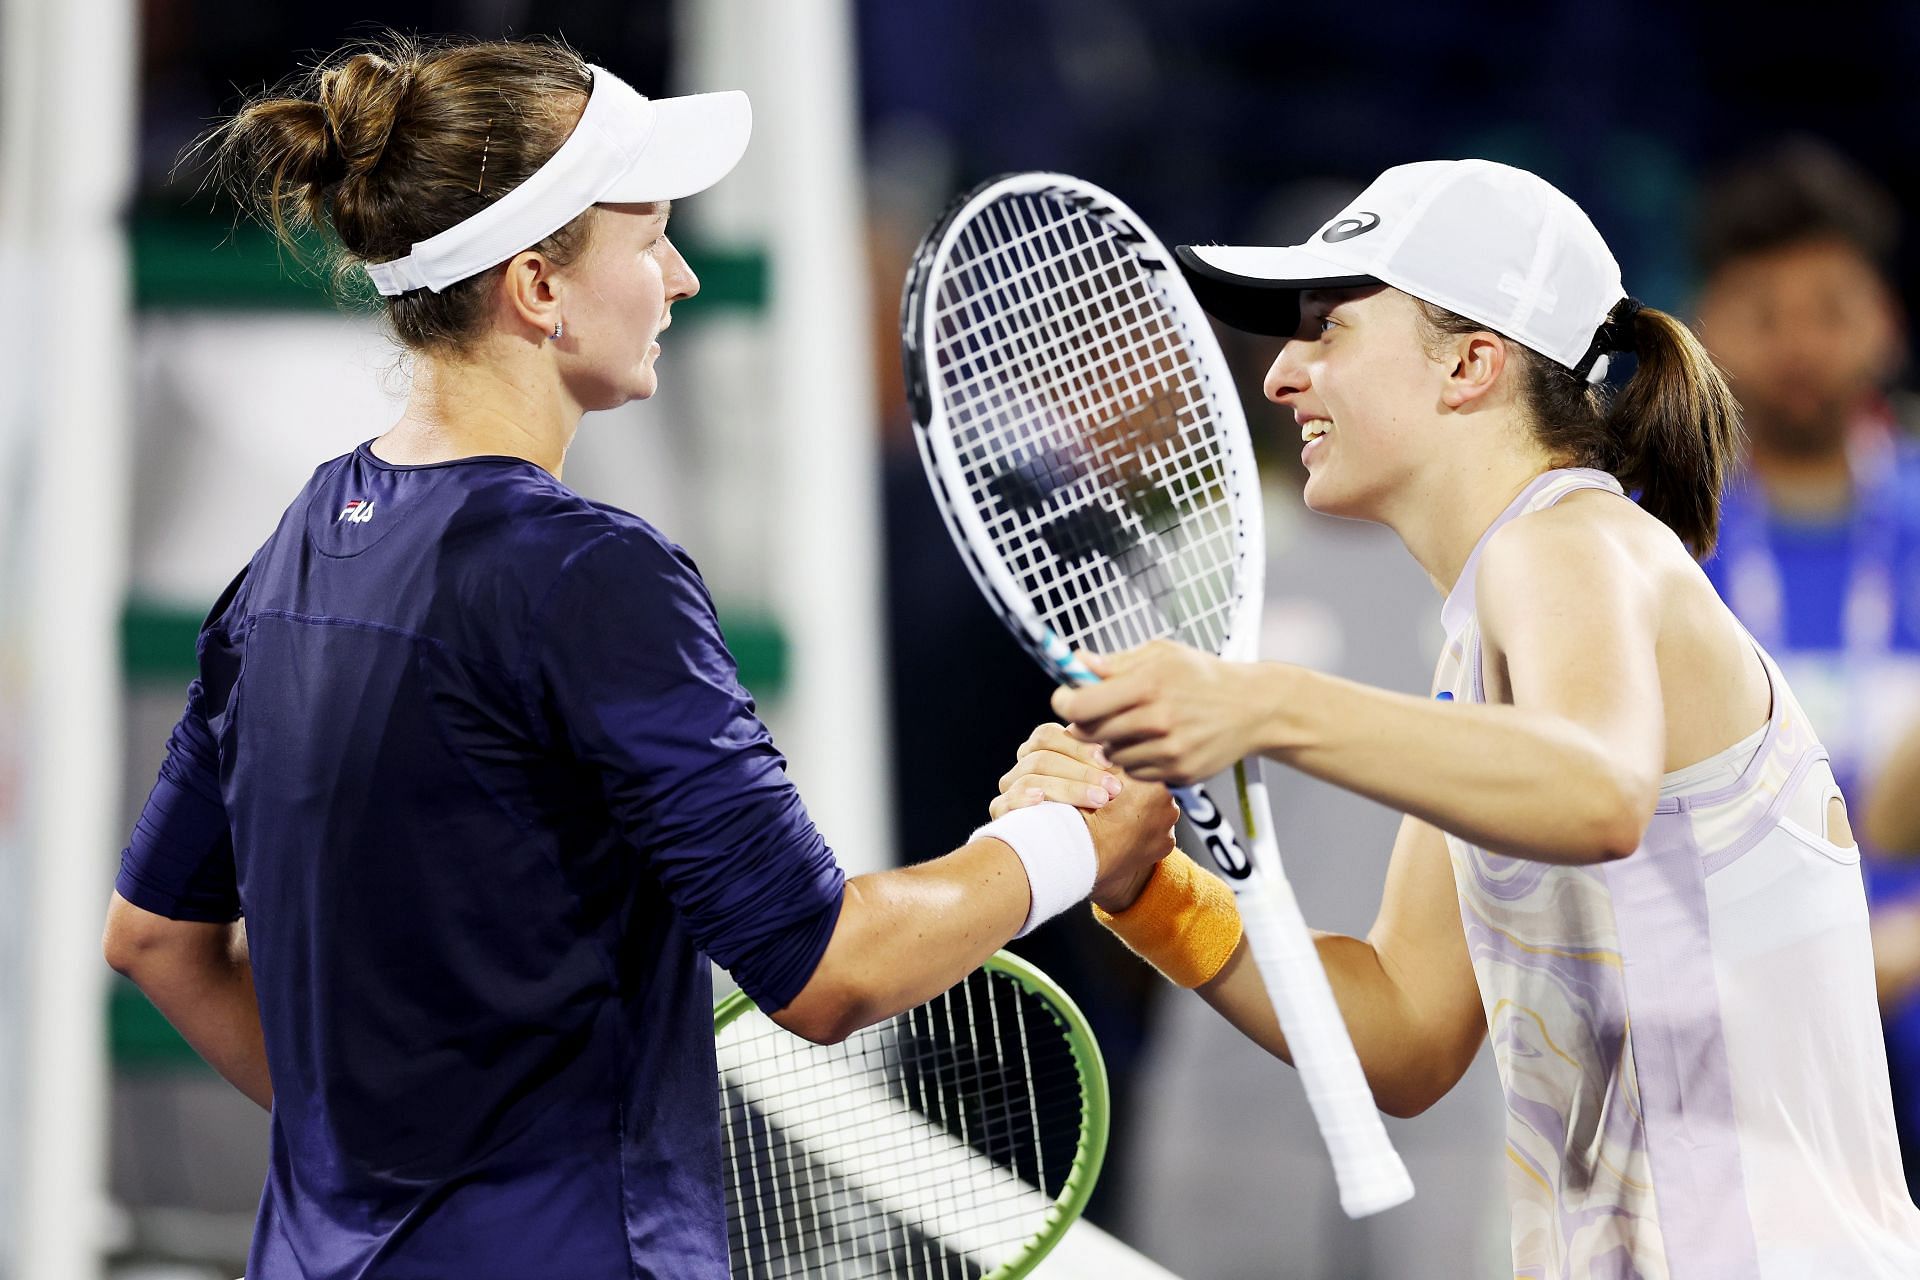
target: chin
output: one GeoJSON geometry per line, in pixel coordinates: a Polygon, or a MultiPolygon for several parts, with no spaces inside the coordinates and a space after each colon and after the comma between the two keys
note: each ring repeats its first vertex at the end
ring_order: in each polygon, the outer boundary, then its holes
{"type": "Polygon", "coordinates": [[[614,409],[634,401],[651,398],[658,389],[657,379],[652,369],[641,369],[619,381],[609,380],[601,384],[583,403],[587,411],[602,411],[614,409]]]}
{"type": "Polygon", "coordinates": [[[1376,520],[1371,503],[1364,492],[1340,484],[1337,479],[1323,471],[1310,472],[1303,490],[1303,502],[1309,509],[1319,514],[1355,520],[1376,520]]]}

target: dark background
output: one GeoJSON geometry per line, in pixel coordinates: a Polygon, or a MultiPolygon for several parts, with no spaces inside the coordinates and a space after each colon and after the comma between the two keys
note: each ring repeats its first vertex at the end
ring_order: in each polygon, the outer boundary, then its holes
{"type": "MultiPolygon", "coordinates": [[[[1534,169],[1585,205],[1621,259],[1629,289],[1657,306],[1683,306],[1690,284],[1688,237],[1694,187],[1704,170],[1788,132],[1807,131],[1827,140],[1889,186],[1909,210],[1920,197],[1919,5],[1891,0],[1798,6],[1572,0],[1459,7],[1404,0],[1278,4],[1257,0],[862,0],[856,6],[863,119],[876,146],[904,126],[945,142],[956,186],[1005,169],[1062,167],[1113,189],[1171,241],[1252,239],[1272,224],[1289,188],[1308,178],[1362,183],[1392,163],[1477,154],[1534,169]]],[[[560,34],[646,91],[666,82],[673,6],[618,0],[573,0],[536,6],[508,0],[269,6],[245,0],[148,0],[144,36],[143,185],[155,192],[184,143],[244,90],[286,75],[293,59],[387,25],[409,30],[560,34]]],[[[1912,253],[1900,262],[1900,290],[1911,308],[1920,298],[1912,253]]]]}

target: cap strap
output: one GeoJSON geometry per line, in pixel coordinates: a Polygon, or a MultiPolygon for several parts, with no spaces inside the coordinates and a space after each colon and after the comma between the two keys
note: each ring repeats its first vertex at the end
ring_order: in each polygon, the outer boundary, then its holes
{"type": "Polygon", "coordinates": [[[1644,307],[1640,301],[1629,296],[1617,303],[1597,331],[1587,351],[1572,371],[1575,377],[1590,382],[1599,382],[1605,378],[1609,362],[1605,358],[1611,353],[1624,353],[1636,350],[1637,316],[1644,307]]]}

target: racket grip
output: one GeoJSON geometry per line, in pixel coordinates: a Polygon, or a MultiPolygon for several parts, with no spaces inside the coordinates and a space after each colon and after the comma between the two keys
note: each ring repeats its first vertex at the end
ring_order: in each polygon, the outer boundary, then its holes
{"type": "Polygon", "coordinates": [[[1364,1217],[1402,1204],[1414,1195],[1412,1180],[1389,1138],[1290,884],[1280,874],[1258,874],[1234,884],[1249,949],[1263,978],[1333,1164],[1342,1207],[1350,1219],[1364,1217]]]}
{"type": "Polygon", "coordinates": [[[1062,637],[1050,628],[1043,628],[1041,639],[1041,647],[1047,661],[1053,667],[1056,678],[1069,685],[1080,685],[1100,683],[1100,677],[1087,667],[1062,637]]]}
{"type": "MultiPolygon", "coordinates": [[[[1173,789],[1184,816],[1202,832],[1218,869],[1235,892],[1249,949],[1262,976],[1332,1161],[1343,1210],[1356,1220],[1411,1200],[1415,1191],[1409,1174],[1391,1143],[1293,891],[1270,848],[1258,862],[1242,846],[1203,787],[1173,789]]],[[[1040,648],[1060,680],[1073,686],[1100,681],[1055,631],[1044,628],[1040,648]]]]}

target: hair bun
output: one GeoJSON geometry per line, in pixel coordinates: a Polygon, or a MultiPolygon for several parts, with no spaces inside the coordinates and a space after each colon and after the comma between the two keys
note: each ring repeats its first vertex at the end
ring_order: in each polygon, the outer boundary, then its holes
{"type": "Polygon", "coordinates": [[[372,52],[362,51],[323,71],[318,78],[318,104],[324,114],[330,138],[349,177],[367,174],[380,163],[415,75],[412,63],[400,64],[372,52]]]}
{"type": "MultiPolygon", "coordinates": [[[[361,263],[389,261],[474,214],[539,171],[575,129],[591,90],[592,68],[558,39],[482,40],[469,37],[423,38],[387,31],[332,53],[247,102],[196,142],[194,152],[211,158],[210,180],[270,229],[296,260],[308,261],[307,249],[320,248],[348,297],[363,300],[361,263]],[[315,245],[299,233],[310,227],[332,232],[315,245]]],[[[439,292],[419,289],[385,303],[397,335],[412,350],[465,350],[490,324],[488,281],[498,276],[482,271],[439,292]]],[[[562,266],[583,252],[594,222],[584,213],[533,246],[562,266]]]]}

